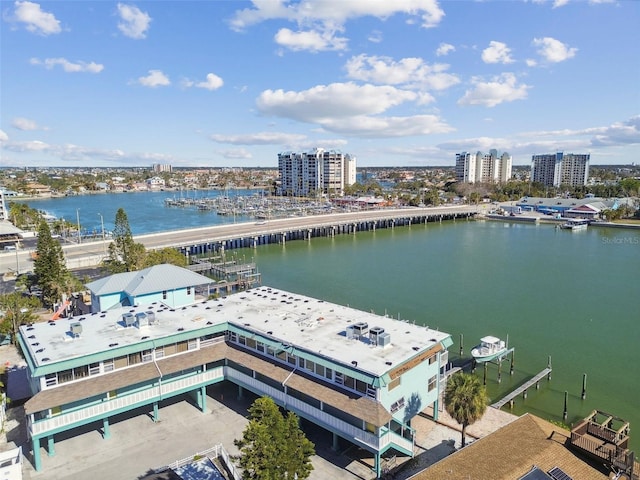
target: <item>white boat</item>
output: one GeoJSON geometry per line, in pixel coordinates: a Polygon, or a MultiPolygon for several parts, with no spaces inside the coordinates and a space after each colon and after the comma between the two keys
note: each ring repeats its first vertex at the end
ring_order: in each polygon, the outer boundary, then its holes
{"type": "Polygon", "coordinates": [[[493,336],[486,336],[480,339],[480,344],[476,346],[471,350],[471,354],[477,363],[484,363],[503,356],[507,353],[508,347],[506,343],[498,338],[493,336]]]}
{"type": "Polygon", "coordinates": [[[566,222],[560,225],[560,228],[574,231],[578,231],[587,229],[589,222],[588,220],[580,219],[568,219],[566,222]]]}

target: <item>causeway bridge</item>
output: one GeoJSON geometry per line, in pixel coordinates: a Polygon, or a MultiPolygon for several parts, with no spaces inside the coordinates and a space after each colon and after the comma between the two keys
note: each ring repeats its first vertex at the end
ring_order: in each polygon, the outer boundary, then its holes
{"type": "MultiPolygon", "coordinates": [[[[282,218],[169,231],[134,236],[135,241],[142,244],[149,250],[156,250],[164,248],[176,248],[186,255],[212,254],[238,248],[255,248],[260,245],[273,244],[285,244],[289,241],[298,240],[309,240],[316,237],[352,234],[363,231],[374,231],[381,228],[392,228],[434,222],[466,220],[475,216],[480,209],[476,206],[463,205],[440,207],[411,207],[407,208],[371,210],[300,217],[282,218]]],[[[72,269],[98,266],[106,254],[109,240],[105,241],[98,239],[90,242],[63,246],[68,268],[72,269]]],[[[0,253],[0,273],[17,270],[26,271],[33,268],[30,252],[26,251],[0,253]]]]}

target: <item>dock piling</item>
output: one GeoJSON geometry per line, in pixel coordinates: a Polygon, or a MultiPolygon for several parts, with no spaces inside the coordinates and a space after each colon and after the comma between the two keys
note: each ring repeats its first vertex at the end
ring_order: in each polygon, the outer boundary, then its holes
{"type": "Polygon", "coordinates": [[[564,393],[564,404],[563,417],[563,421],[566,421],[568,416],[567,411],[568,392],[566,390],[564,393]]]}
{"type": "Polygon", "coordinates": [[[583,400],[587,399],[586,398],[586,392],[587,374],[585,373],[583,373],[582,389],[581,398],[583,400]]]}
{"type": "Polygon", "coordinates": [[[514,361],[515,354],[515,350],[512,350],[511,356],[510,367],[510,375],[513,375],[514,373],[514,369],[515,359],[514,361]]]}
{"type": "Polygon", "coordinates": [[[464,353],[463,340],[463,333],[461,333],[460,336],[460,348],[459,353],[461,357],[462,357],[464,353]]]}
{"type": "Polygon", "coordinates": [[[482,365],[484,365],[483,372],[483,385],[487,386],[486,385],[487,383],[487,371],[488,367],[486,366],[488,365],[486,362],[482,365]]]}

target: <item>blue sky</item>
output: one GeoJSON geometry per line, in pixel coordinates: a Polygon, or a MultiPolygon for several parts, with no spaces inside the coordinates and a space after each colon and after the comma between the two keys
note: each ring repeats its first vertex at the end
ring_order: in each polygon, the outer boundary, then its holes
{"type": "Polygon", "coordinates": [[[0,1],[0,166],[135,166],[167,163],[177,166],[276,167],[278,152],[322,147],[355,154],[359,166],[415,166],[454,165],[456,152],[494,149],[511,153],[514,165],[529,164],[532,154],[560,152],[591,153],[591,164],[629,164],[640,159],[640,2],[628,0],[437,1],[433,0],[199,1],[109,2],[111,1],[0,1]]]}

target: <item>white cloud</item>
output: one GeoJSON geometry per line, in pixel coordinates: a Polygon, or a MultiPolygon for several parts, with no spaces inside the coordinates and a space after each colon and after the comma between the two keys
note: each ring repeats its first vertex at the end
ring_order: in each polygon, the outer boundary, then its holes
{"type": "Polygon", "coordinates": [[[577,48],[570,48],[565,44],[551,37],[546,37],[542,38],[536,38],[532,41],[534,46],[539,47],[537,51],[539,55],[543,57],[546,61],[554,63],[562,62],[575,56],[575,55],[578,50],[577,48]]]}
{"type": "Polygon", "coordinates": [[[409,91],[397,89],[391,86],[357,85],[349,81],[348,83],[336,83],[328,85],[320,85],[304,91],[267,90],[262,92],[257,100],[258,109],[264,114],[283,117],[311,123],[320,123],[334,118],[349,117],[356,115],[369,115],[382,113],[388,109],[408,101],[413,101],[417,99],[417,93],[409,91]]]}
{"type": "Polygon", "coordinates": [[[44,36],[61,32],[60,23],[53,14],[42,11],[39,4],[27,1],[15,1],[15,17],[17,21],[25,23],[28,31],[39,34],[44,36]]]}
{"type": "Polygon", "coordinates": [[[486,63],[497,63],[508,64],[514,61],[510,55],[511,51],[505,43],[496,41],[491,41],[489,47],[483,50],[482,55],[482,60],[486,63]]]}
{"type": "Polygon", "coordinates": [[[139,8],[134,5],[129,5],[118,3],[117,8],[121,20],[118,24],[118,29],[127,37],[135,39],[142,39],[146,38],[146,32],[148,29],[152,19],[146,12],[142,12],[139,8]]]}
{"type": "Polygon", "coordinates": [[[336,37],[334,31],[325,30],[321,31],[316,31],[312,30],[295,32],[287,28],[282,28],[276,34],[274,38],[276,43],[293,51],[307,51],[316,52],[323,51],[346,50],[348,40],[343,37],[336,37]]]}
{"type": "Polygon", "coordinates": [[[12,126],[17,129],[24,131],[44,130],[48,130],[48,128],[39,126],[35,121],[26,118],[20,117],[15,117],[12,122],[12,126]]]}
{"type": "Polygon", "coordinates": [[[352,79],[381,84],[404,85],[409,88],[423,88],[429,90],[444,90],[460,82],[459,78],[455,75],[445,72],[450,65],[442,64],[427,65],[421,58],[404,58],[396,62],[388,57],[368,56],[363,54],[350,58],[346,64],[347,76],[352,79]]]}
{"type": "MultiPolygon", "coordinates": [[[[437,0],[407,0],[379,1],[343,0],[339,2],[315,2],[303,1],[295,3],[284,0],[259,1],[254,0],[252,7],[236,11],[229,23],[231,30],[242,31],[253,25],[270,20],[280,19],[297,24],[298,28],[297,32],[287,28],[280,29],[274,38],[279,45],[295,51],[307,50],[314,52],[330,50],[338,51],[347,49],[348,38],[337,36],[337,32],[343,32],[345,23],[350,20],[368,16],[384,20],[396,14],[405,14],[411,18],[406,23],[413,23],[416,17],[420,19],[422,27],[429,28],[438,25],[444,16],[444,12],[440,8],[437,0]]],[[[371,34],[369,40],[376,43],[380,41],[380,35],[371,34]]]]}
{"type": "Polygon", "coordinates": [[[0,142],[5,142],[9,140],[9,138],[7,134],[2,130],[0,128],[0,142]]]}
{"type": "Polygon", "coordinates": [[[479,77],[472,78],[473,88],[466,91],[464,96],[458,100],[458,105],[483,105],[489,107],[493,107],[501,103],[506,102],[523,99],[527,97],[527,92],[530,86],[523,84],[517,84],[517,80],[514,74],[510,73],[505,73],[486,83],[479,77]]]}
{"type": "Polygon", "coordinates": [[[209,137],[217,143],[223,143],[239,145],[285,145],[296,144],[305,141],[307,137],[304,135],[279,132],[260,132],[256,133],[230,135],[214,134],[209,137]]]}
{"type": "Polygon", "coordinates": [[[416,116],[398,117],[383,117],[357,116],[346,118],[342,118],[328,119],[321,123],[324,129],[338,133],[366,138],[381,138],[400,137],[441,133],[447,133],[455,130],[453,128],[434,115],[414,115],[416,116]]]}
{"type": "Polygon", "coordinates": [[[378,30],[373,30],[369,35],[367,39],[371,42],[374,43],[378,43],[382,42],[383,38],[383,36],[382,32],[378,30]]]}
{"type": "Polygon", "coordinates": [[[104,69],[104,65],[93,62],[89,62],[89,63],[81,61],[74,63],[64,58],[49,58],[42,60],[35,58],[30,58],[30,64],[43,66],[48,69],[53,69],[56,65],[60,65],[65,72],[74,73],[78,72],[99,73],[104,69]]]}
{"type": "Polygon", "coordinates": [[[564,6],[569,3],[569,0],[554,0],[552,9],[553,8],[558,8],[564,6]]]}
{"type": "Polygon", "coordinates": [[[450,53],[455,51],[455,46],[452,45],[447,43],[440,43],[436,51],[436,55],[439,56],[445,56],[449,54],[450,53]]]}
{"type": "Polygon", "coordinates": [[[535,67],[537,65],[537,61],[534,59],[526,59],[525,62],[528,67],[535,67]]]}
{"type": "Polygon", "coordinates": [[[197,83],[195,87],[207,89],[211,91],[216,90],[222,87],[224,83],[222,79],[218,76],[212,73],[206,74],[206,81],[197,83]]]}
{"type": "Polygon", "coordinates": [[[149,70],[147,77],[139,77],[137,81],[140,85],[153,88],[160,86],[169,86],[171,83],[169,79],[162,71],[158,70],[149,70]]]}
{"type": "Polygon", "coordinates": [[[395,137],[447,132],[453,129],[434,115],[419,115],[403,117],[383,117],[378,115],[405,102],[422,100],[421,96],[414,92],[397,89],[391,86],[357,85],[351,82],[317,86],[308,90],[299,92],[278,90],[266,90],[257,98],[257,106],[261,113],[320,125],[324,130],[347,135],[353,135],[370,138],[395,137]]]}
{"type": "Polygon", "coordinates": [[[347,21],[361,17],[370,16],[384,20],[396,14],[404,14],[421,19],[421,26],[425,28],[434,27],[441,21],[445,14],[438,4],[438,0],[409,0],[379,1],[343,0],[339,2],[310,2],[306,1],[295,3],[284,0],[274,0],[270,1],[254,1],[252,7],[237,11],[230,21],[230,25],[233,30],[242,31],[248,27],[268,20],[283,19],[296,22],[300,25],[317,23],[336,26],[343,25],[347,21]]]}
{"type": "Polygon", "coordinates": [[[216,152],[224,158],[230,160],[248,160],[253,158],[252,154],[245,149],[230,149],[232,150],[220,151],[216,152]]]}

